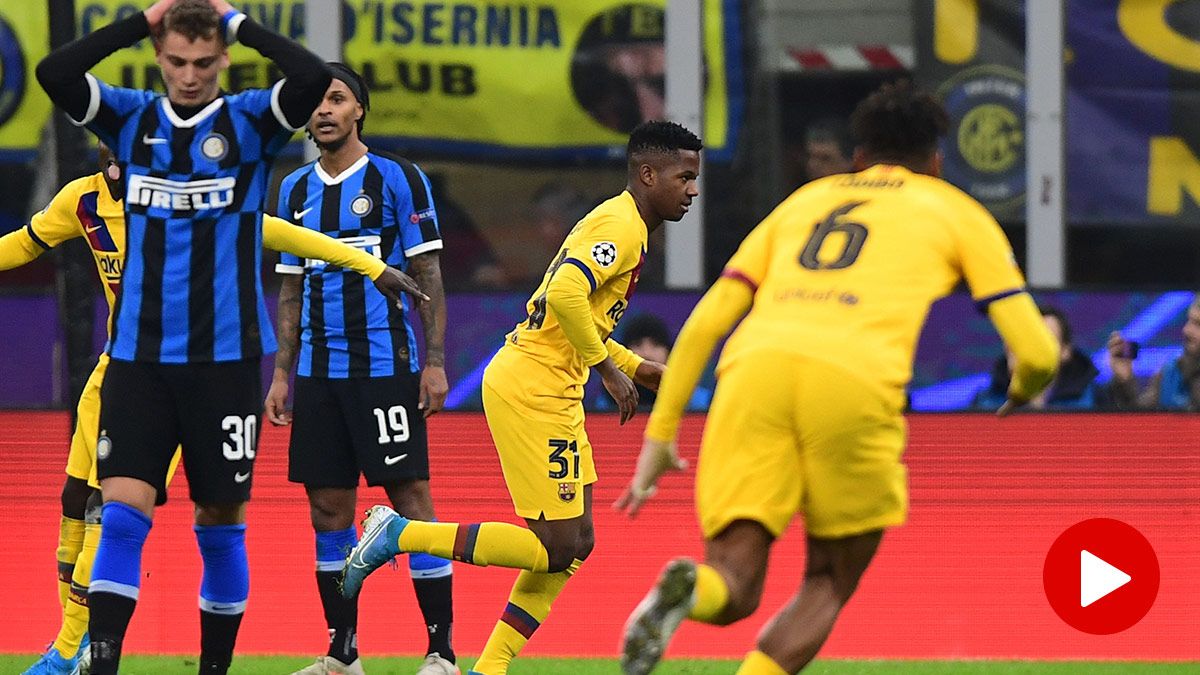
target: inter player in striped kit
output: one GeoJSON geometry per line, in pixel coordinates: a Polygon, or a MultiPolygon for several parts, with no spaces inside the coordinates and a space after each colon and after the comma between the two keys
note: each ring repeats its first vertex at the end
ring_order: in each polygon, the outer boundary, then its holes
{"type": "Polygon", "coordinates": [[[768,623],[738,671],[738,675],[783,675],[800,671],[815,657],[872,559],[886,529],[904,523],[908,504],[903,407],[918,335],[931,303],[965,280],[978,306],[992,321],[1017,361],[1003,414],[1036,396],[1055,376],[1059,349],[1028,293],[1010,247],[995,219],[975,200],[941,179],[937,139],[947,128],[946,114],[934,97],[901,83],[885,86],[862,102],[853,115],[858,173],[829,176],[796,190],[750,233],[689,318],[679,336],[647,427],[636,473],[617,505],[635,514],[664,470],[683,468],[675,447],[677,428],[687,400],[716,344],[735,326],[718,362],[719,381],[705,426],[696,481],[696,506],[706,545],[705,563],[680,558],[668,564],[658,583],[628,620],[621,669],[628,675],[647,674],[660,659],[672,634],[684,618],[724,626],[749,616],[759,605],[771,546],[798,512],[803,512],[808,542],[802,589],[768,623]]]}
{"type": "MultiPolygon", "coordinates": [[[[370,486],[381,486],[396,510],[415,519],[434,520],[430,491],[426,418],[441,409],[448,389],[444,366],[445,305],[439,263],[442,244],[428,181],[416,164],[370,151],[360,138],[370,99],[363,80],[345,65],[332,62],[333,80],[307,126],[320,151],[319,160],[288,175],[281,185],[277,214],[356,246],[412,274],[432,301],[420,304],[426,363],[422,370],[408,304],[398,309],[356,275],[337,268],[284,255],[277,270],[286,274],[280,293],[277,327],[279,345],[274,376],[265,406],[268,419],[277,425],[294,421],[289,450],[289,479],[305,485],[316,542],[316,582],[330,636],[329,653],[296,674],[364,673],[357,647],[358,599],[342,597],[338,587],[346,556],[358,539],[355,527],[356,490],[361,472],[370,486]],[[299,351],[293,413],[285,412],[289,377],[299,351]]],[[[427,656],[417,675],[458,673],[450,642],[452,615],[452,566],[449,560],[419,553],[408,557],[413,585],[429,637],[427,656]]]]}
{"type": "MultiPolygon", "coordinates": [[[[63,515],[57,552],[63,620],[58,635],[43,657],[28,670],[25,675],[66,675],[87,662],[88,587],[101,529],[99,484],[96,477],[96,443],[99,422],[100,388],[110,358],[102,354],[80,397],[66,468],[67,477],[63,489],[63,515]]],[[[124,261],[125,227],[119,168],[109,149],[101,143],[99,153],[102,172],[76,180],[64,186],[45,209],[35,215],[26,227],[0,238],[0,270],[11,269],[33,261],[44,252],[72,238],[85,238],[92,252],[109,308],[109,326],[124,261]]],[[[266,215],[263,222],[263,247],[343,264],[383,284],[394,283],[398,270],[388,269],[382,261],[362,251],[323,235],[266,215]]],[[[167,474],[168,484],[180,457],[177,450],[167,474]]]]}
{"type": "Polygon", "coordinates": [[[253,23],[224,0],[159,0],[145,11],[113,23],[53,52],[38,65],[37,78],[54,102],[113,149],[126,180],[127,251],[121,291],[114,313],[108,368],[102,387],[97,470],[104,498],[103,526],[89,593],[92,670],[99,675],[118,672],[121,645],[139,595],[142,550],[174,450],[181,444],[195,511],[196,535],[205,568],[200,590],[201,626],[200,672],[227,672],[250,587],[245,544],[245,504],[249,497],[261,406],[259,357],[275,347],[260,287],[261,208],[270,163],[320,101],[331,77],[321,60],[300,46],[253,23]],[[167,94],[111,87],[86,72],[111,53],[151,36],[167,94]],[[286,78],[272,87],[223,96],[217,78],[229,62],[227,44],[238,39],[276,62],[286,78]]]}
{"type": "Polygon", "coordinates": [[[633,416],[638,398],[631,378],[651,389],[657,388],[663,365],[643,360],[611,338],[612,331],[629,306],[645,256],[648,236],[666,220],[679,221],[697,193],[701,141],[684,127],[668,122],[648,122],[633,130],[627,146],[627,190],[597,207],[572,228],[527,306],[528,317],[511,332],[485,372],[482,389],[485,412],[516,513],[527,521],[528,529],[505,523],[447,524],[407,520],[384,506],[373,506],[364,525],[364,535],[347,562],[344,592],[355,595],[368,574],[400,552],[422,552],[479,565],[495,565],[521,569],[506,607],[472,672],[484,675],[501,675],[549,613],[551,604],[593,549],[592,485],[597,479],[590,443],[584,427],[582,393],[591,368],[595,368],[620,408],[622,424],[633,416]]]}

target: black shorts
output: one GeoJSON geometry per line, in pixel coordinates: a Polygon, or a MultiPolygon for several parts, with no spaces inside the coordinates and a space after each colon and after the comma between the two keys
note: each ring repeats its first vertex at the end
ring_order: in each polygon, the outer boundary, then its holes
{"type": "Polygon", "coordinates": [[[414,479],[429,480],[429,470],[426,422],[419,408],[419,374],[405,372],[394,376],[338,379],[296,376],[295,383],[292,430],[289,451],[289,480],[311,487],[357,487],[360,471],[370,487],[414,479]]]}
{"type": "Polygon", "coordinates": [[[97,475],[100,479],[119,476],[136,478],[155,486],[161,499],[165,494],[166,473],[177,446],[182,445],[183,461],[193,502],[205,504],[240,503],[249,499],[262,402],[261,373],[258,359],[229,362],[189,364],[166,364],[112,360],[109,365],[101,389],[100,434],[97,444],[97,475]]]}

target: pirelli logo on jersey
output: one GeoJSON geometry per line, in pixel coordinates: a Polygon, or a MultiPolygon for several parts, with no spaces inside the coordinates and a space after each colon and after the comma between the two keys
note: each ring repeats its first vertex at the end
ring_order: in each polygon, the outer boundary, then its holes
{"type": "Polygon", "coordinates": [[[149,176],[133,174],[129,176],[126,199],[129,205],[169,209],[177,211],[194,211],[229,207],[233,202],[236,178],[228,177],[189,181],[177,181],[149,176]]]}

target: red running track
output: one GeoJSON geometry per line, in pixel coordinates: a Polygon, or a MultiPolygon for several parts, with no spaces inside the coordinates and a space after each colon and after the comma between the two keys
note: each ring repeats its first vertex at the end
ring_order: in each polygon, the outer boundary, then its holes
{"type": "MultiPolygon", "coordinates": [[[[860,658],[1200,659],[1200,418],[1180,415],[1136,416],[1071,415],[1021,416],[1006,420],[974,415],[912,417],[909,453],[912,499],[910,523],[886,535],[879,554],[824,649],[824,656],[860,658]],[[1041,592],[1043,554],[1060,531],[1080,520],[1100,516],[1118,518],[1138,527],[1156,547],[1163,575],[1157,603],[1142,622],[1124,633],[1103,637],[1080,633],[1057,620],[1041,592]]],[[[526,654],[606,656],[615,654],[621,624],[668,558],[702,551],[691,506],[691,476],[670,477],[646,514],[631,523],[608,508],[632,470],[644,417],[621,429],[613,417],[593,415],[588,422],[602,478],[596,489],[597,551],[569,585],[526,654]]],[[[54,555],[68,422],[65,413],[0,412],[0,606],[5,616],[21,618],[0,631],[0,652],[36,652],[52,638],[58,625],[54,555]]],[[[303,491],[285,480],[287,431],[267,427],[260,448],[248,529],[253,592],[238,644],[239,653],[319,653],[327,641],[313,577],[313,543],[303,491]]],[[[183,480],[177,482],[171,502],[159,511],[145,552],[143,592],[126,646],[131,652],[194,653],[198,650],[198,559],[183,480]]],[[[442,414],[432,424],[434,496],[443,521],[514,520],[482,414],[442,414]]],[[[676,656],[740,656],[750,647],[760,626],[797,587],[802,573],[803,541],[794,528],[776,547],[762,610],[742,624],[728,629],[685,626],[671,647],[676,656]]],[[[362,608],[360,645],[366,654],[416,654],[424,649],[424,634],[407,574],[381,570],[367,582],[362,608]]],[[[505,602],[514,571],[457,565],[455,646],[464,653],[478,653],[505,602]]],[[[689,419],[682,437],[685,457],[695,458],[702,419],[689,419]]],[[[380,496],[364,489],[363,508],[380,496]]]]}

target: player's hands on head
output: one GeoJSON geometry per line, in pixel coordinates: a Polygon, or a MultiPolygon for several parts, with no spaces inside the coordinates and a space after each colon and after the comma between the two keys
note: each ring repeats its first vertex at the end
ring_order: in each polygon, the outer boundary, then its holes
{"type": "Polygon", "coordinates": [[[665,372],[666,368],[664,364],[649,360],[645,360],[638,366],[633,378],[636,383],[652,391],[658,391],[662,376],[665,372]]]}
{"type": "Polygon", "coordinates": [[[292,420],[292,412],[286,409],[289,387],[286,374],[281,375],[278,371],[271,383],[264,405],[264,411],[267,418],[274,426],[285,426],[290,424],[292,420]]]}
{"type": "Polygon", "coordinates": [[[623,425],[633,417],[636,412],[638,400],[638,394],[633,382],[628,376],[617,367],[610,356],[596,366],[601,376],[603,385],[617,404],[620,414],[620,424],[623,425]]]}
{"type": "Polygon", "coordinates": [[[1110,334],[1107,345],[1110,367],[1114,378],[1118,381],[1127,381],[1133,378],[1133,360],[1130,356],[1130,343],[1117,330],[1110,334]]]}
{"type": "Polygon", "coordinates": [[[428,418],[443,409],[449,388],[444,368],[440,366],[427,365],[422,372],[420,380],[420,389],[419,408],[422,412],[424,417],[428,418]]]}
{"type": "Polygon", "coordinates": [[[159,0],[143,11],[147,21],[152,31],[158,27],[162,20],[163,16],[166,12],[175,2],[175,0],[159,0]]]}
{"type": "Polygon", "coordinates": [[[400,294],[408,293],[421,302],[427,302],[430,298],[423,293],[415,280],[403,272],[389,266],[384,271],[374,282],[377,289],[399,308],[402,308],[400,294]]]}
{"type": "Polygon", "coordinates": [[[688,462],[679,456],[676,441],[662,441],[646,438],[638,458],[634,476],[620,497],[614,502],[613,507],[617,510],[626,512],[630,518],[635,517],[641,507],[656,491],[656,484],[660,476],[669,471],[682,471],[688,469],[688,462]]]}

